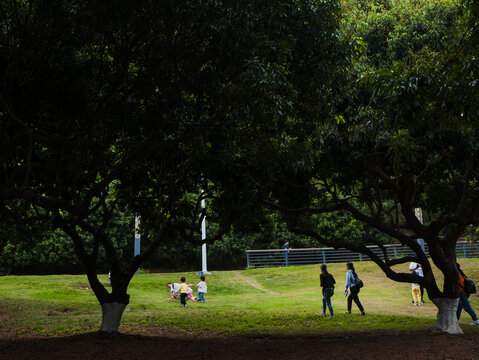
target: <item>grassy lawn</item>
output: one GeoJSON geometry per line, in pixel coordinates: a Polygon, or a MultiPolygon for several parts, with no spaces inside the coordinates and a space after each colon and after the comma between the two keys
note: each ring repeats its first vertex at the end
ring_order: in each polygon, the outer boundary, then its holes
{"type": "MultiPolygon", "coordinates": [[[[337,281],[336,292],[332,299],[336,318],[321,317],[322,305],[319,283],[319,266],[310,266],[215,272],[207,277],[208,291],[205,304],[188,302],[188,309],[180,308],[178,300],[168,300],[169,290],[165,287],[166,282],[177,282],[181,276],[185,276],[188,283],[198,283],[198,277],[191,273],[155,274],[143,273],[135,276],[130,285],[130,302],[124,314],[120,331],[140,334],[191,335],[241,335],[294,334],[301,335],[351,332],[355,333],[375,331],[390,332],[425,332],[435,319],[436,309],[426,296],[426,304],[420,308],[411,305],[411,284],[396,283],[386,278],[373,262],[355,263],[359,277],[366,283],[359,296],[367,314],[363,317],[358,315],[357,307],[353,304],[353,314],[346,316],[346,300],[343,296],[346,269],[344,264],[329,264],[329,269],[337,281]]],[[[101,309],[84,276],[58,275],[52,276],[0,276],[0,337],[34,336],[75,334],[99,330],[101,319],[101,309]]],[[[466,274],[474,280],[479,280],[479,259],[461,259],[460,263],[466,274]]],[[[479,327],[467,326],[471,319],[467,313],[463,313],[460,323],[466,334],[479,334],[479,327]]],[[[473,309],[479,312],[479,295],[474,293],[470,298],[473,309]]],[[[101,279],[108,283],[107,275],[101,275],[101,279]]],[[[406,271],[408,265],[401,265],[406,271]]]]}

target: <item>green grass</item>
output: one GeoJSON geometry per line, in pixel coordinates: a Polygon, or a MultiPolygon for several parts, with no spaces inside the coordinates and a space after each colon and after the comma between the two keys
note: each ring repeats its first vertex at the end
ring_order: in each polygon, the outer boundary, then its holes
{"type": "MultiPolygon", "coordinates": [[[[373,262],[355,263],[360,278],[366,283],[360,294],[360,298],[367,313],[365,317],[358,316],[358,309],[353,304],[353,314],[346,316],[346,300],[343,296],[346,269],[344,264],[330,264],[329,269],[337,281],[336,292],[332,299],[336,320],[320,317],[322,306],[319,283],[319,266],[311,266],[215,272],[207,277],[208,291],[205,304],[189,302],[188,309],[180,308],[178,300],[168,300],[169,290],[165,285],[167,281],[176,282],[182,276],[186,277],[188,283],[198,283],[197,277],[191,273],[157,274],[143,273],[135,276],[129,288],[130,302],[123,316],[120,332],[177,335],[188,334],[215,335],[296,335],[373,332],[426,332],[436,317],[436,307],[427,299],[424,307],[413,307],[411,303],[411,285],[390,281],[373,262]]],[[[101,320],[101,310],[85,276],[62,275],[58,276],[6,276],[0,278],[0,337],[37,336],[48,336],[74,334],[98,330],[101,320]]],[[[461,260],[462,267],[471,279],[479,279],[479,259],[461,260]]],[[[460,324],[466,333],[479,335],[479,327],[469,327],[470,316],[464,312],[460,324]]],[[[473,308],[479,312],[479,295],[474,293],[470,299],[473,308]]],[[[100,279],[106,284],[108,280],[106,275],[100,275],[100,279]]],[[[407,272],[407,264],[402,266],[407,272]]]]}

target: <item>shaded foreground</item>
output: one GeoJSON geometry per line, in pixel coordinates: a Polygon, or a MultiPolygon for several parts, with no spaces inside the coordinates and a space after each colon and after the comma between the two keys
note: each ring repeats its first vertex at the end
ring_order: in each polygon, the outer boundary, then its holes
{"type": "Polygon", "coordinates": [[[464,335],[460,336],[416,334],[407,335],[349,334],[335,336],[235,337],[206,338],[202,337],[174,337],[127,335],[108,336],[92,333],[78,336],[24,339],[0,339],[0,359],[100,359],[177,359],[183,352],[189,359],[192,355],[195,359],[389,359],[413,359],[417,360],[428,359],[479,359],[476,335],[464,335]]]}

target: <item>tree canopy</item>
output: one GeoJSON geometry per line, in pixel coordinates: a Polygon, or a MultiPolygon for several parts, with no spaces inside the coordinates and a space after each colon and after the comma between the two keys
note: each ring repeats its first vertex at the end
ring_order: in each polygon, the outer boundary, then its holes
{"type": "Polygon", "coordinates": [[[348,62],[337,74],[326,98],[317,98],[321,105],[327,104],[323,113],[311,104],[307,105],[312,112],[300,111],[287,115],[289,127],[280,126],[256,140],[260,145],[253,149],[249,146],[247,176],[252,193],[261,204],[280,212],[292,231],[311,237],[328,246],[343,247],[366,254],[393,280],[423,284],[439,309],[438,320],[433,328],[452,333],[460,332],[454,314],[457,307],[458,283],[455,249],[457,241],[468,225],[478,226],[477,147],[477,63],[477,8],[470,4],[448,1],[370,1],[352,1],[343,3],[346,13],[342,22],[341,41],[349,46],[348,62]],[[322,233],[316,223],[323,213],[345,212],[363,224],[364,237],[356,237],[322,233]],[[416,256],[390,260],[385,250],[382,256],[375,255],[366,245],[375,244],[381,246],[391,238],[410,247],[416,256]],[[417,242],[418,237],[425,239],[431,259],[444,275],[444,287],[439,289],[427,255],[417,242]],[[410,261],[421,263],[424,270],[424,278],[403,271],[394,266],[410,261]],[[426,215],[424,225],[415,215],[415,208],[422,208],[426,215]]]}
{"type": "Polygon", "coordinates": [[[314,0],[273,2],[201,1],[159,2],[140,1],[121,5],[88,1],[8,1],[0,4],[0,84],[0,200],[2,217],[16,224],[30,224],[29,232],[58,229],[69,237],[103,310],[102,331],[117,331],[122,312],[129,301],[128,285],[137,268],[165,241],[200,243],[197,233],[205,212],[200,209],[201,199],[209,199],[209,221],[214,223],[214,240],[231,231],[256,232],[268,226],[272,216],[280,215],[290,230],[330,246],[347,248],[365,253],[393,280],[423,284],[439,309],[437,328],[449,332],[460,332],[452,310],[457,306],[458,276],[455,259],[456,241],[469,225],[478,226],[479,199],[477,153],[478,6],[474,1],[352,0],[340,2],[314,0]],[[118,212],[140,216],[142,231],[150,235],[149,244],[141,254],[129,260],[121,256],[122,246],[111,230],[118,212]],[[395,260],[373,254],[365,245],[373,243],[380,246],[394,239],[409,246],[416,255],[395,260]],[[111,293],[96,277],[102,251],[112,272],[111,293]],[[415,240],[424,238],[432,260],[444,275],[444,288],[438,288],[428,257],[415,240]],[[423,265],[424,278],[399,271],[393,266],[413,260],[423,265]],[[419,206],[426,213],[424,225],[414,214],[419,206]],[[345,221],[355,226],[345,229],[345,221]]]}
{"type": "MultiPolygon", "coordinates": [[[[316,94],[322,93],[315,84],[329,81],[329,73],[310,72],[311,65],[333,70],[337,50],[338,4],[334,1],[289,1],[265,5],[261,1],[237,2],[186,1],[153,3],[142,1],[120,5],[87,1],[21,2],[13,0],[1,3],[0,55],[2,91],[0,101],[1,170],[0,198],[3,213],[13,218],[21,205],[27,210],[26,221],[41,221],[69,236],[103,310],[102,331],[116,331],[124,308],[129,301],[128,284],[139,265],[149,257],[164,239],[178,236],[194,242],[202,217],[199,204],[202,197],[211,197],[222,191],[213,181],[231,154],[223,141],[227,137],[231,143],[281,122],[300,97],[316,100],[316,94]],[[119,256],[120,246],[110,231],[114,214],[119,210],[141,216],[142,230],[152,233],[153,239],[142,253],[126,262],[119,256]],[[100,251],[105,252],[112,275],[112,288],[110,293],[96,277],[100,251]]],[[[230,212],[222,212],[218,222],[219,235],[227,229],[238,208],[230,212]]]]}

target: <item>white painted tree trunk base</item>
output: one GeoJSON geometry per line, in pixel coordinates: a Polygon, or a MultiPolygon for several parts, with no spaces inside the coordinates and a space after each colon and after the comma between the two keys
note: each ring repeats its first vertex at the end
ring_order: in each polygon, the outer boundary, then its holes
{"type": "Polygon", "coordinates": [[[102,323],[99,331],[109,333],[117,333],[119,328],[120,323],[123,312],[126,306],[125,304],[116,302],[110,303],[105,303],[101,305],[102,309],[102,323]]]}
{"type": "Polygon", "coordinates": [[[457,311],[459,300],[458,298],[454,299],[444,298],[436,298],[431,300],[438,307],[437,319],[435,323],[431,326],[431,331],[444,333],[451,334],[464,334],[458,323],[457,316],[457,311]]]}

